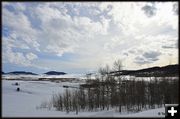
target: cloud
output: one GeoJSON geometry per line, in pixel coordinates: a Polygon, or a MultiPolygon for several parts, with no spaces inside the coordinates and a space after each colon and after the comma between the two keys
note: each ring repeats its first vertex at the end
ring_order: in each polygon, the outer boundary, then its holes
{"type": "Polygon", "coordinates": [[[178,16],[173,14],[173,6],[174,2],[167,2],[161,3],[157,2],[153,4],[146,2],[88,2],[84,3],[78,2],[58,2],[42,3],[38,2],[34,3],[20,3],[12,4],[7,2],[3,4],[2,18],[3,22],[3,37],[2,41],[3,45],[3,61],[25,66],[26,63],[29,66],[44,68],[42,67],[51,68],[51,63],[54,68],[61,69],[65,68],[67,69],[89,69],[87,68],[95,69],[99,66],[106,63],[111,64],[116,59],[122,59],[126,67],[130,68],[133,67],[138,67],[140,63],[143,67],[147,64],[155,65],[154,63],[158,62],[167,56],[168,53],[172,53],[172,56],[175,60],[177,49],[175,48],[166,48],[169,46],[177,45],[178,37],[177,39],[178,27],[178,16]],[[61,61],[68,54],[74,54],[76,57],[66,61],[61,61]],[[41,58],[38,54],[51,54],[46,57],[41,58]],[[56,56],[59,56],[53,60],[46,60],[56,56]],[[5,55],[10,52],[10,56],[5,55]],[[12,61],[13,58],[16,61],[12,61]]]}
{"type": "MultiPolygon", "coordinates": [[[[74,16],[72,20],[72,18],[68,13],[54,7],[53,8],[51,4],[40,4],[42,5],[38,5],[33,9],[32,10],[30,5],[25,7],[25,9],[29,10],[29,8],[33,12],[29,15],[23,14],[25,13],[21,11],[23,10],[15,9],[15,13],[14,11],[10,11],[4,7],[3,12],[3,20],[4,26],[8,27],[9,31],[9,34],[8,39],[4,45],[5,49],[11,45],[11,53],[14,53],[12,49],[16,48],[23,49],[34,49],[39,52],[44,53],[52,53],[52,55],[56,55],[61,56],[65,53],[75,52],[74,51],[75,49],[80,47],[81,43],[93,39],[93,36],[97,34],[105,34],[106,32],[106,25],[103,24],[105,20],[101,22],[94,22],[91,18],[83,16],[77,17],[79,16],[74,16]],[[36,27],[32,27],[34,26],[32,21],[30,20],[36,20],[36,19],[40,22],[40,26],[36,27]],[[13,21],[8,21],[8,19],[16,19],[13,21]],[[19,27],[20,22],[22,25],[22,27],[19,27]],[[21,45],[16,45],[16,44],[20,44],[21,45]],[[33,18],[37,18],[35,19],[31,19],[33,18]]],[[[35,55],[33,55],[27,54],[26,58],[31,59],[32,57],[36,59],[35,55]]],[[[22,53],[20,58],[25,59],[23,54],[22,53]]],[[[94,14],[93,9],[92,9],[90,14],[94,14]]],[[[12,7],[18,8],[17,4],[12,7]]],[[[25,63],[19,63],[20,65],[24,65],[25,63]]],[[[61,8],[66,9],[68,8],[63,7],[61,8]]],[[[5,40],[7,37],[2,38],[5,40]]],[[[28,65],[30,63],[28,62],[27,62],[28,65]]],[[[6,57],[7,59],[10,57],[6,57]]],[[[12,61],[9,62],[13,63],[12,61]]],[[[16,64],[18,63],[17,61],[16,64]]]]}
{"type": "Polygon", "coordinates": [[[178,3],[174,3],[173,6],[173,11],[177,16],[179,13],[179,9],[178,11],[179,7],[178,9],[178,3]]]}
{"type": "Polygon", "coordinates": [[[38,57],[34,54],[30,53],[29,53],[25,55],[23,53],[19,52],[14,52],[10,49],[5,52],[3,52],[3,60],[4,62],[8,62],[13,64],[25,66],[25,67],[32,66],[32,61],[36,58],[38,57]]]}
{"type": "Polygon", "coordinates": [[[156,7],[153,5],[144,5],[146,6],[142,7],[142,10],[144,10],[144,12],[148,17],[152,17],[152,16],[156,15],[156,7]]]}
{"type": "Polygon", "coordinates": [[[41,50],[45,52],[50,52],[59,56],[61,56],[65,53],[72,52],[74,51],[74,49],[78,48],[80,44],[79,43],[89,40],[93,39],[93,36],[95,36],[95,34],[104,34],[106,29],[100,22],[95,22],[91,20],[91,18],[83,16],[73,16],[73,18],[67,13],[63,15],[62,12],[55,8],[53,8],[49,6],[44,6],[42,7],[37,7],[36,14],[35,14],[42,22],[41,28],[43,29],[40,33],[39,39],[40,39],[39,42],[43,42],[43,44],[48,47],[40,47],[41,50]]]}
{"type": "Polygon", "coordinates": [[[160,52],[152,51],[148,51],[150,52],[145,52],[143,55],[144,57],[150,59],[154,59],[158,57],[161,53],[160,52]]]}
{"type": "Polygon", "coordinates": [[[4,8],[3,11],[3,20],[2,18],[3,26],[7,28],[8,28],[10,35],[13,39],[15,43],[23,45],[28,47],[29,46],[34,49],[38,50],[39,44],[36,39],[36,35],[38,31],[34,30],[31,26],[31,23],[29,21],[27,16],[23,14],[24,13],[20,10],[19,9],[15,12],[11,12],[7,9],[4,8]]]}
{"type": "Polygon", "coordinates": [[[32,60],[39,58],[37,57],[38,56],[32,53],[28,53],[27,55],[26,53],[26,58],[31,61],[32,60]]]}
{"type": "Polygon", "coordinates": [[[141,55],[143,56],[136,56],[134,59],[134,63],[141,65],[154,63],[155,62],[159,60],[159,58],[158,57],[162,54],[160,52],[156,51],[147,51],[149,52],[145,52],[141,55]]]}
{"type": "Polygon", "coordinates": [[[178,48],[178,42],[177,42],[173,44],[163,45],[162,48],[168,49],[172,49],[176,48],[174,49],[178,48]]]}
{"type": "Polygon", "coordinates": [[[135,59],[134,63],[141,65],[148,64],[152,62],[147,60],[146,60],[142,57],[139,56],[135,57],[135,59]]]}

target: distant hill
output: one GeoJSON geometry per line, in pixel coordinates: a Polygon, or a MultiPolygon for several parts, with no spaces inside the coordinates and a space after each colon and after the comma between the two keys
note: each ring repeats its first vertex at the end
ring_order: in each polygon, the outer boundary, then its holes
{"type": "Polygon", "coordinates": [[[4,73],[6,74],[19,75],[39,75],[31,72],[19,71],[14,71],[12,72],[4,73]]]}
{"type": "Polygon", "coordinates": [[[174,64],[176,65],[169,65],[161,67],[154,67],[148,68],[137,70],[125,70],[113,72],[111,72],[111,74],[116,75],[118,75],[120,73],[122,75],[128,75],[142,77],[157,76],[157,77],[168,76],[172,77],[173,76],[179,76],[179,64],[174,64]]]}
{"type": "Polygon", "coordinates": [[[67,74],[63,72],[51,71],[50,71],[43,74],[50,75],[62,75],[67,74]]]}

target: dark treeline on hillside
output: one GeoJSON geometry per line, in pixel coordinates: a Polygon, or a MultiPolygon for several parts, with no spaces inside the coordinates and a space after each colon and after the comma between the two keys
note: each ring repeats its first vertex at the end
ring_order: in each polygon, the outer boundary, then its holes
{"type": "MultiPolygon", "coordinates": [[[[165,77],[163,76],[170,77],[179,76],[179,65],[177,64],[173,65],[169,65],[162,67],[153,67],[144,69],[136,70],[123,70],[119,72],[121,72],[121,75],[128,75],[140,77],[165,77]]],[[[116,75],[118,74],[116,73],[120,71],[114,71],[115,72],[110,72],[111,74],[116,75]]]]}
{"type": "Polygon", "coordinates": [[[22,71],[15,71],[11,72],[5,73],[3,71],[3,74],[11,74],[14,75],[12,74],[17,75],[21,75],[19,74],[28,75],[38,75],[38,74],[30,72],[22,71]]]}
{"type": "MultiPolygon", "coordinates": [[[[100,76],[97,76],[95,80],[91,80],[91,78],[87,76],[86,84],[81,85],[79,89],[75,90],[70,90],[66,89],[66,91],[62,94],[54,94],[52,98],[52,104],[57,110],[61,111],[65,111],[68,113],[71,111],[76,111],[77,114],[80,111],[91,111],[104,110],[108,110],[112,108],[116,108],[121,114],[122,111],[131,112],[135,112],[148,109],[152,109],[156,108],[161,107],[165,104],[178,103],[178,79],[173,79],[169,77],[165,77],[157,78],[159,77],[154,77],[149,80],[142,79],[140,80],[136,80],[136,77],[133,77],[128,80],[124,80],[120,74],[115,76],[111,75],[110,72],[109,66],[104,67],[99,69],[100,76]]],[[[121,70],[121,63],[118,61],[114,63],[114,70],[121,70]]]]}

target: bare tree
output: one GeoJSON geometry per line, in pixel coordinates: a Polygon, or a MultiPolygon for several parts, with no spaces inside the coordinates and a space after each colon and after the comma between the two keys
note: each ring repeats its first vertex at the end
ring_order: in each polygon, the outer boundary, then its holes
{"type": "Polygon", "coordinates": [[[121,102],[122,100],[121,101],[122,97],[121,93],[122,95],[121,88],[121,80],[122,76],[121,78],[121,72],[120,72],[122,69],[122,64],[121,60],[118,60],[114,62],[114,66],[112,67],[114,67],[114,71],[116,71],[116,75],[118,80],[118,85],[119,83],[118,87],[119,91],[118,90],[119,94],[118,99],[119,99],[118,103],[119,107],[119,112],[121,112],[121,104],[122,106],[121,102]]]}
{"type": "Polygon", "coordinates": [[[99,68],[98,72],[99,72],[101,76],[101,81],[100,79],[101,84],[100,89],[100,105],[102,108],[103,111],[105,107],[105,86],[103,82],[104,82],[104,80],[106,73],[105,68],[101,67],[102,68],[99,68]]]}
{"type": "Polygon", "coordinates": [[[69,113],[71,106],[70,104],[71,100],[69,99],[71,99],[70,95],[71,97],[70,92],[68,89],[66,89],[64,95],[63,96],[63,100],[66,112],[69,113]]]}
{"type": "Polygon", "coordinates": [[[142,78],[142,80],[136,80],[136,77],[132,77],[128,80],[122,78],[121,72],[122,68],[122,64],[120,60],[118,60],[114,62],[114,66],[113,67],[114,72],[112,75],[110,67],[107,65],[104,67],[99,68],[99,70],[100,76],[96,77],[96,80],[91,80],[91,78],[87,76],[87,79],[90,79],[90,82],[86,82],[85,87],[84,85],[79,89],[75,91],[70,92],[67,88],[63,94],[61,94],[53,95],[53,105],[57,110],[61,111],[65,111],[69,114],[69,111],[75,111],[77,115],[81,110],[86,110],[90,111],[99,109],[104,110],[106,109],[109,110],[110,106],[113,107],[119,108],[119,110],[120,114],[123,110],[130,111],[139,111],[144,109],[150,109],[160,107],[163,105],[161,104],[170,103],[178,103],[178,90],[179,86],[178,83],[178,79],[175,80],[168,77],[160,78],[159,80],[156,76],[155,78],[151,77],[151,79],[147,81],[142,78]]]}

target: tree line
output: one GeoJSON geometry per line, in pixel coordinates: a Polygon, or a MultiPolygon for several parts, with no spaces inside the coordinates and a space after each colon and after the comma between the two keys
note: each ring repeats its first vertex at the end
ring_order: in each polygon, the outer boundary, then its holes
{"type": "MultiPolygon", "coordinates": [[[[104,68],[100,68],[99,71],[100,75],[96,77],[93,81],[89,75],[87,78],[86,84],[82,85],[79,89],[73,90],[66,89],[63,94],[53,94],[52,101],[53,106],[56,110],[69,112],[74,110],[77,115],[79,111],[91,111],[104,110],[117,109],[121,113],[122,111],[133,112],[137,112],[142,110],[153,109],[161,107],[165,104],[178,103],[178,79],[174,79],[167,77],[153,77],[149,79],[151,80],[146,80],[142,78],[136,81],[136,77],[131,77],[127,79],[120,75],[122,74],[112,75],[109,73],[110,69],[107,64],[104,68]]],[[[120,71],[122,67],[120,60],[114,62],[114,70],[120,71]]]]}

